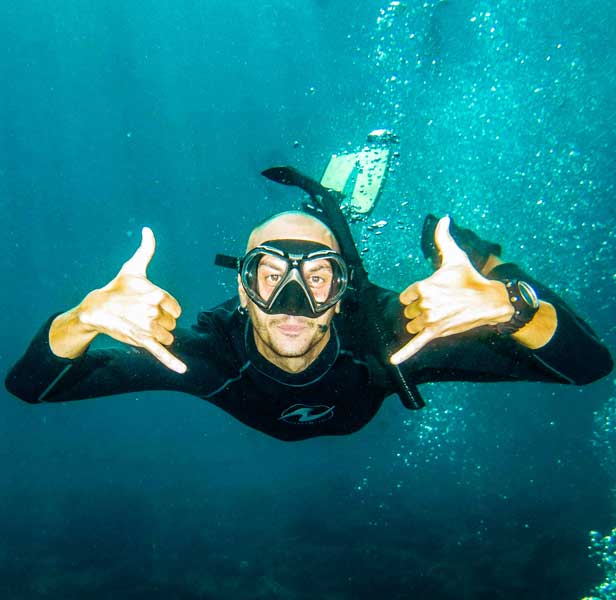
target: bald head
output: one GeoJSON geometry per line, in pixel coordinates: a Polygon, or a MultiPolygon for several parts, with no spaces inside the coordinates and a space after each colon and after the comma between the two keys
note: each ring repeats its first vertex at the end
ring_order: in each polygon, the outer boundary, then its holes
{"type": "Polygon", "coordinates": [[[266,241],[281,239],[293,239],[318,242],[326,245],[340,253],[340,248],[332,232],[326,225],[316,218],[300,211],[288,211],[273,216],[253,230],[249,238],[247,246],[247,252],[266,241]]]}

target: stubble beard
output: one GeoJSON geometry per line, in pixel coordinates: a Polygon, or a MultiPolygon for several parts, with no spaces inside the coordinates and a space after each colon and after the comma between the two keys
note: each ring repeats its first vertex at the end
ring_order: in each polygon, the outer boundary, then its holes
{"type": "Polygon", "coordinates": [[[249,306],[249,312],[258,349],[267,358],[300,358],[305,356],[318,345],[328,333],[328,328],[322,329],[320,320],[301,317],[291,317],[287,315],[268,315],[255,306],[249,306]],[[286,335],[278,328],[283,324],[301,324],[303,328],[297,336],[286,335]]]}
{"type": "Polygon", "coordinates": [[[274,319],[270,322],[258,324],[255,328],[256,333],[270,350],[277,355],[286,358],[299,358],[306,355],[322,338],[325,333],[321,333],[318,327],[313,322],[303,323],[304,329],[296,336],[286,335],[277,328],[288,320],[284,317],[279,319],[274,319]]]}

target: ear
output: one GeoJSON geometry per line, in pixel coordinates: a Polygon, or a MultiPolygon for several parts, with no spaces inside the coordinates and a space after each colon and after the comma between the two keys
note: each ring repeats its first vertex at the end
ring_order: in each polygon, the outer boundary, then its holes
{"type": "Polygon", "coordinates": [[[240,304],[242,308],[246,309],[248,305],[248,297],[246,293],[242,284],[240,275],[238,274],[237,278],[238,284],[238,293],[240,301],[240,304]]]}
{"type": "Polygon", "coordinates": [[[341,310],[341,302],[337,302],[339,303],[336,303],[334,312],[336,313],[334,314],[340,314],[341,310]]]}

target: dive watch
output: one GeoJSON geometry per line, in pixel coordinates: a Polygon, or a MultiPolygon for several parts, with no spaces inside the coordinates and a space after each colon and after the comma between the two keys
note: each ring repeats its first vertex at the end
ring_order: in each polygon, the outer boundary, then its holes
{"type": "Polygon", "coordinates": [[[505,284],[508,294],[509,300],[514,309],[514,314],[508,322],[496,324],[496,332],[503,335],[509,335],[516,332],[532,320],[539,308],[539,301],[536,291],[525,281],[513,279],[505,279],[500,281],[505,284]]]}

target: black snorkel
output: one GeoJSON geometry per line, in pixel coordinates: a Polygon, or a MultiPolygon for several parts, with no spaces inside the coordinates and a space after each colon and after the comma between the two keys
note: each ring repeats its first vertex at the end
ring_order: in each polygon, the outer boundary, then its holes
{"type": "MultiPolygon", "coordinates": [[[[313,204],[303,203],[303,210],[323,221],[333,232],[341,248],[341,253],[347,263],[349,275],[349,287],[356,299],[361,293],[361,303],[376,303],[374,296],[376,288],[370,284],[367,272],[356,246],[348,223],[339,204],[345,195],[334,190],[326,188],[318,182],[304,175],[292,167],[274,167],[261,172],[264,176],[271,180],[281,184],[299,187],[309,195],[313,204]]],[[[382,351],[381,359],[396,385],[396,391],[405,408],[418,409],[425,407],[425,403],[416,385],[406,381],[398,365],[389,363],[388,350],[385,346],[386,324],[376,315],[366,323],[370,335],[378,344],[382,351]]]]}

